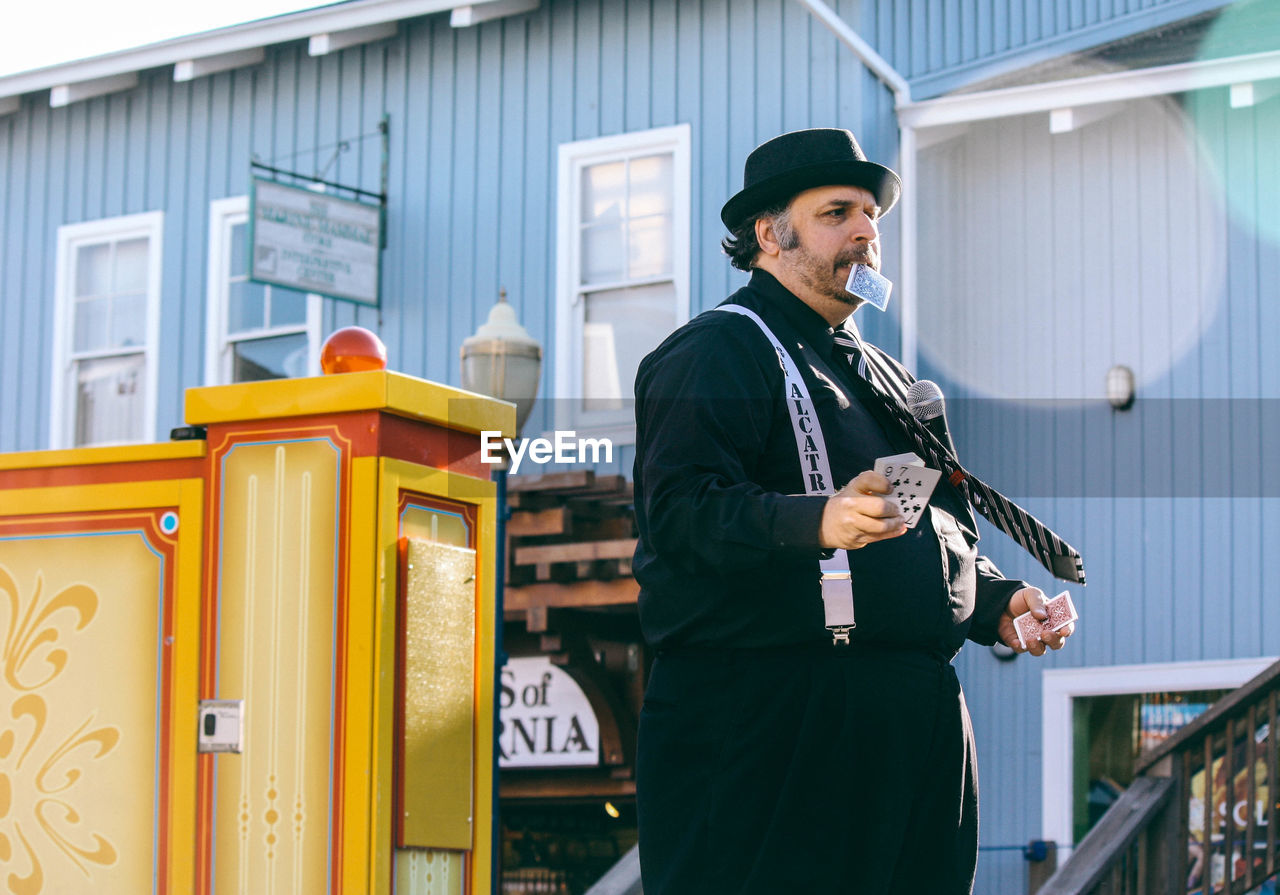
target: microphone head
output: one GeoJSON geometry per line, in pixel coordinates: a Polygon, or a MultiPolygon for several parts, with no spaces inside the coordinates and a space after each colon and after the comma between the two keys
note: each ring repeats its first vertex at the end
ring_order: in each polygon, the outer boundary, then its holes
{"type": "Polygon", "coordinates": [[[906,398],[907,407],[917,420],[924,422],[934,419],[944,414],[945,410],[943,394],[939,386],[931,380],[918,380],[909,387],[906,398]]]}

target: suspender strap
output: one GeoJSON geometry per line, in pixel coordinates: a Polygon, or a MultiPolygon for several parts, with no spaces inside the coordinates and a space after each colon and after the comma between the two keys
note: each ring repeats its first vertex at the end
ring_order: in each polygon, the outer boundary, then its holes
{"type": "MultiPolygon", "coordinates": [[[[729,304],[713,309],[739,314],[754,321],[775,349],[784,375],[785,402],[790,414],[807,495],[832,495],[834,488],[824,437],[810,394],[795,362],[782,344],[758,315],[745,307],[729,304]]],[[[855,627],[852,581],[846,550],[836,550],[833,558],[820,560],[821,593],[824,605],[825,625],[832,632],[834,643],[849,643],[849,631],[855,627]]]]}

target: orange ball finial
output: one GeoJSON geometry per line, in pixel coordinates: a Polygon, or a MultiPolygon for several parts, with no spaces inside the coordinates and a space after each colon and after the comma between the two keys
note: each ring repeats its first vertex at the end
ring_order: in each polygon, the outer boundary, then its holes
{"type": "Polygon", "coordinates": [[[328,374],[382,370],[387,368],[387,355],[385,346],[376,334],[360,326],[350,326],[334,331],[323,344],[320,361],[323,374],[328,374]]]}

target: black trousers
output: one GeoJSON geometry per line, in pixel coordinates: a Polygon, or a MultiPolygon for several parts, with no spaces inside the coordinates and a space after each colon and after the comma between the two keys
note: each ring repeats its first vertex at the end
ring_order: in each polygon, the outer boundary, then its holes
{"type": "Polygon", "coordinates": [[[972,891],[977,849],[977,782],[972,730],[960,685],[949,661],[921,652],[856,647],[849,650],[676,651],[660,654],[653,667],[639,726],[637,793],[642,878],[645,895],[746,895],[790,893],[855,893],[859,895],[966,895],[972,891]]]}

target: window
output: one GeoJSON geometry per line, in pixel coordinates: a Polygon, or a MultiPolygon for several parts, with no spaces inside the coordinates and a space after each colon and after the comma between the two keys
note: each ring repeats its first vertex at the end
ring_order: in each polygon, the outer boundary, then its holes
{"type": "Polygon", "coordinates": [[[55,448],[126,443],[149,440],[155,432],[156,386],[163,212],[151,212],[59,227],[55,295],[55,333],[50,445],[55,448]]]}
{"type": "Polygon", "coordinates": [[[557,428],[603,430],[623,442],[634,437],[633,382],[640,360],[689,316],[689,234],[690,126],[679,126],[561,145],[559,158],[560,188],[555,393],[562,400],[556,415],[557,428]]]}
{"type": "Polygon", "coordinates": [[[1105,807],[1128,782],[1116,769],[1128,766],[1130,774],[1135,750],[1151,745],[1200,713],[1222,692],[1236,688],[1275,662],[1270,658],[1051,669],[1042,672],[1042,818],[1044,838],[1057,843],[1059,866],[1067,860],[1073,847],[1105,807]]]}
{"type": "Polygon", "coordinates": [[[243,196],[215,201],[211,206],[205,383],[212,385],[319,374],[320,296],[249,281],[248,198],[243,196]]]}
{"type": "Polygon", "coordinates": [[[1111,694],[1073,697],[1073,755],[1075,759],[1073,778],[1073,842],[1078,844],[1108,809],[1133,782],[1135,761],[1143,751],[1154,747],[1200,715],[1231,690],[1218,688],[1210,690],[1111,694]]]}

